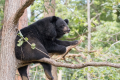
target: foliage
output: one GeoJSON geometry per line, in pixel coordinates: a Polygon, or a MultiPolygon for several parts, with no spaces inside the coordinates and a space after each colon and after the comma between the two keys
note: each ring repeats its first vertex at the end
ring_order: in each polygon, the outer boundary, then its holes
{"type": "Polygon", "coordinates": [[[3,24],[2,19],[3,21],[4,14],[3,16],[4,12],[4,6],[5,0],[0,0],[0,30],[3,24]]]}

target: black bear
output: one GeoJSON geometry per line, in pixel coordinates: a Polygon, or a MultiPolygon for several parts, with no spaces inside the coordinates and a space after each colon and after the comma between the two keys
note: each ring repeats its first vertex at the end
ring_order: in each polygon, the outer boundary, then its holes
{"type": "MultiPolygon", "coordinates": [[[[69,30],[68,23],[69,23],[68,19],[63,20],[63,19],[60,18],[55,16],[50,16],[52,17],[48,17],[41,19],[34,23],[20,30],[23,36],[28,38],[29,43],[35,43],[37,48],[41,50],[45,53],[47,54],[50,53],[58,53],[62,54],[66,52],[66,47],[71,45],[75,45],[79,42],[77,41],[62,41],[57,39],[60,38],[66,33],[69,33],[70,29],[69,30]]],[[[32,49],[30,45],[26,42],[24,42],[19,48],[17,45],[18,41],[20,38],[21,37],[17,36],[15,42],[15,55],[17,59],[22,61],[24,62],[23,66],[19,67],[18,70],[23,80],[28,80],[27,73],[27,68],[30,63],[39,63],[43,66],[44,70],[44,71],[46,75],[49,79],[49,80],[53,80],[53,77],[51,73],[51,65],[46,63],[40,62],[39,61],[40,59],[45,57],[48,58],[49,58],[48,56],[39,51],[35,49],[32,49]]]]}

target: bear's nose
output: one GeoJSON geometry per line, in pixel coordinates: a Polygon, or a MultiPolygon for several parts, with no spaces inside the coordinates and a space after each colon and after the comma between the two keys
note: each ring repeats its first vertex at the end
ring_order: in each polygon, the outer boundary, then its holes
{"type": "Polygon", "coordinates": [[[70,29],[68,29],[67,31],[69,34],[70,30],[70,29]]]}

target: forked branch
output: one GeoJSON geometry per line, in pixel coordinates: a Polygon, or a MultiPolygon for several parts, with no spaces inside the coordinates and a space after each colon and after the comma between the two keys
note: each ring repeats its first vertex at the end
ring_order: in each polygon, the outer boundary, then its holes
{"type": "Polygon", "coordinates": [[[14,24],[18,24],[17,23],[19,19],[22,15],[24,12],[24,10],[34,2],[34,0],[26,0],[26,2],[21,6],[20,7],[15,14],[14,21],[13,19],[14,23],[14,24]]]}

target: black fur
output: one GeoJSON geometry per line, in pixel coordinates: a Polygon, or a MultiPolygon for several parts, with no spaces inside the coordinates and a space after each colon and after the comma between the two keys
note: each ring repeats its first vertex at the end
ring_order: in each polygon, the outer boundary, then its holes
{"type": "MultiPolygon", "coordinates": [[[[35,43],[37,48],[41,50],[47,54],[50,53],[58,53],[62,54],[66,52],[66,47],[68,46],[77,44],[78,41],[61,41],[57,39],[61,37],[64,35],[64,34],[69,32],[70,30],[68,26],[69,21],[67,19],[63,20],[61,18],[54,16],[50,17],[44,18],[40,20],[39,20],[36,22],[30,25],[29,26],[22,29],[21,30],[21,34],[22,32],[23,36],[28,38],[30,43],[35,43]]],[[[15,42],[15,54],[17,59],[24,61],[31,61],[31,63],[37,63],[33,61],[38,61],[36,62],[40,63],[38,60],[45,57],[48,58],[49,58],[48,56],[39,51],[35,49],[31,49],[31,46],[26,42],[24,42],[22,46],[18,47],[17,45],[18,41],[20,38],[21,37],[17,36],[15,42]]],[[[53,77],[51,73],[51,65],[46,63],[41,63],[42,67],[43,66],[45,73],[49,79],[49,80],[53,80],[53,77]]],[[[18,69],[23,79],[24,80],[23,76],[26,76],[25,80],[29,79],[27,77],[27,71],[26,73],[27,66],[23,66],[25,67],[22,67],[18,69]]]]}

